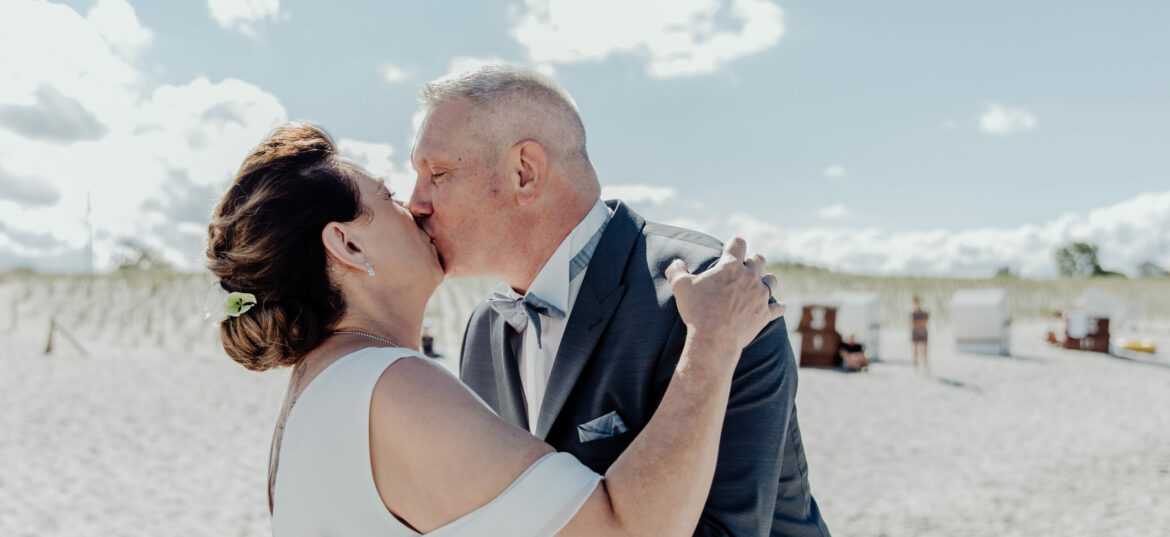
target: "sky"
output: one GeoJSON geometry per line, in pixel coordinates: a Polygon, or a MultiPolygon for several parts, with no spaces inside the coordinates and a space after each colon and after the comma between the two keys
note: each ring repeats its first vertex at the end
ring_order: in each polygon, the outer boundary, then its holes
{"type": "Polygon", "coordinates": [[[723,239],[739,234],[772,260],[796,261],[859,273],[983,277],[1003,267],[1034,278],[1055,276],[1054,249],[1076,239],[1098,244],[1104,268],[1131,273],[1146,260],[1170,268],[1170,31],[1170,3],[1156,1],[804,2],[777,0],[572,0],[319,2],[280,0],[84,0],[61,2],[6,0],[0,3],[0,271],[23,267],[56,272],[110,271],[126,253],[125,240],[150,247],[180,268],[199,270],[210,212],[248,151],[274,127],[288,120],[314,120],[336,137],[342,150],[407,196],[415,179],[407,158],[417,122],[417,89],[428,80],[496,60],[528,65],[547,74],[570,91],[580,108],[604,197],[619,197],[650,220],[699,229],[723,239]]]}

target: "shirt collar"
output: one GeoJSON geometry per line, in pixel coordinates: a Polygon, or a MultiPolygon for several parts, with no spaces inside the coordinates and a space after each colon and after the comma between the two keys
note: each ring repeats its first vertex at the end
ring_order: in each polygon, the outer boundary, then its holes
{"type": "MultiPolygon", "coordinates": [[[[528,293],[534,294],[550,304],[564,311],[568,312],[570,293],[569,269],[571,260],[608,221],[613,212],[599,198],[587,214],[561,243],[538,273],[530,285],[528,293]]],[[[520,295],[509,289],[514,298],[519,298],[520,295]]]]}

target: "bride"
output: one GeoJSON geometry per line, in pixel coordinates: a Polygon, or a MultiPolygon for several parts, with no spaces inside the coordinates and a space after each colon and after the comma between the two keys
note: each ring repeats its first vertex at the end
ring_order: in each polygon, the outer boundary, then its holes
{"type": "Polygon", "coordinates": [[[472,536],[691,536],[710,488],[732,375],[742,349],[766,324],[783,314],[783,305],[767,303],[776,277],[763,274],[761,257],[748,258],[744,241],[730,240],[718,264],[695,276],[678,260],[666,270],[687,332],[686,346],[659,408],[642,432],[602,477],[521,429],[501,420],[453,375],[417,352],[425,305],[444,277],[433,243],[385,185],[356,164],[340,157],[328,134],[309,124],[291,123],[278,128],[249,155],[215,209],[209,229],[208,265],[222,289],[220,332],[224,351],[246,368],[257,371],[292,366],[288,392],[274,436],[269,470],[269,498],[274,534],[279,537],[307,535],[472,536]]]}

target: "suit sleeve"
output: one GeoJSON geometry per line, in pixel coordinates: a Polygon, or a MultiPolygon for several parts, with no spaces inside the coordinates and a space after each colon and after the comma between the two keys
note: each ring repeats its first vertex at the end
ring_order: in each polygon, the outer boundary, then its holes
{"type": "Polygon", "coordinates": [[[781,472],[783,447],[792,439],[786,438],[793,413],[797,381],[795,363],[784,320],[780,318],[769,324],[743,352],[733,378],[712,488],[695,533],[696,537],[717,536],[762,537],[770,535],[781,472]]]}

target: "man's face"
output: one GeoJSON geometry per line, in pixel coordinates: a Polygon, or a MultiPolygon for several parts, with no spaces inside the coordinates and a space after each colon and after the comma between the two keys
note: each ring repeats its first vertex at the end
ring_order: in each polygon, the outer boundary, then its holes
{"type": "Polygon", "coordinates": [[[417,174],[416,183],[409,202],[409,209],[419,222],[420,227],[435,241],[446,276],[471,276],[488,275],[493,271],[492,263],[499,260],[499,245],[503,243],[507,220],[505,185],[496,168],[500,155],[488,155],[482,136],[477,135],[472,117],[472,104],[465,100],[455,100],[438,105],[425,117],[412,152],[411,162],[417,174]]]}

